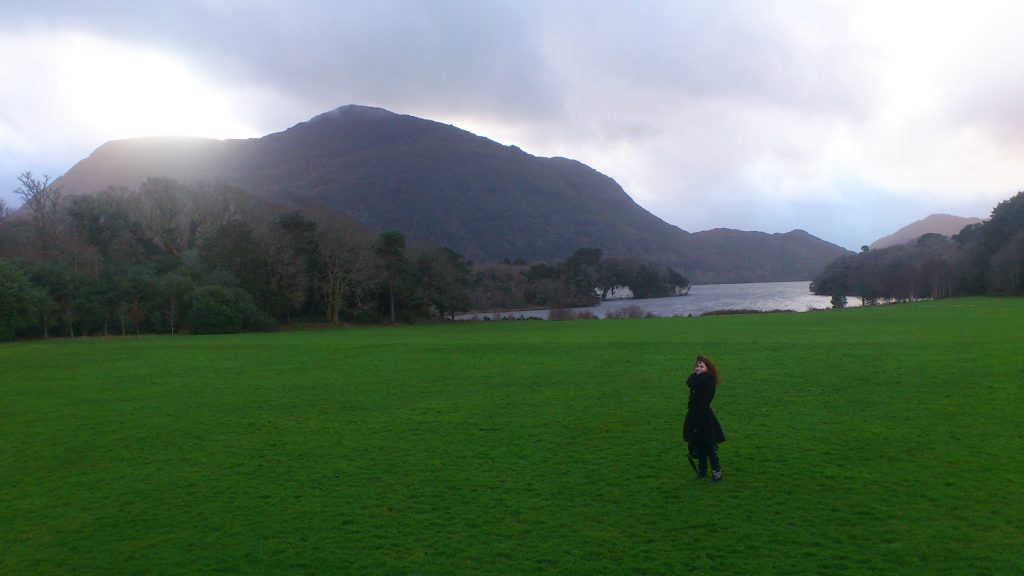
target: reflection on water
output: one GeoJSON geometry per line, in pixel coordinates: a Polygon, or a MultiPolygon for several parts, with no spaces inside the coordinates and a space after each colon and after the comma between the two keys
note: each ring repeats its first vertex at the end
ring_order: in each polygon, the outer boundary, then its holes
{"type": "MultiPolygon", "coordinates": [[[[647,313],[657,316],[671,317],[676,316],[696,316],[709,312],[723,310],[752,310],[763,311],[784,310],[801,312],[816,309],[831,309],[830,296],[817,296],[809,293],[809,281],[793,282],[698,285],[693,285],[688,295],[663,298],[632,300],[609,300],[592,307],[572,309],[575,311],[586,311],[604,319],[610,312],[631,306],[640,307],[647,313]]],[[[548,310],[533,310],[513,313],[499,313],[499,317],[547,319],[548,310]]],[[[852,297],[847,306],[857,306],[860,302],[852,297]]],[[[475,314],[462,315],[459,319],[471,319],[475,314]]],[[[495,317],[492,313],[486,317],[495,317]]]]}

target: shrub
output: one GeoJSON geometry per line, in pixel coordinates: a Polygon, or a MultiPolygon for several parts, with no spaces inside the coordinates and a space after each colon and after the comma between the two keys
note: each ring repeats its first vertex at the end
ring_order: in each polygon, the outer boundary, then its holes
{"type": "Polygon", "coordinates": [[[732,315],[754,314],[771,313],[785,313],[794,312],[791,310],[778,309],[766,310],[744,309],[724,309],[722,310],[716,310],[703,313],[701,316],[732,315]]]}
{"type": "Polygon", "coordinates": [[[572,319],[573,315],[572,311],[566,308],[553,308],[549,310],[548,319],[550,320],[557,321],[568,320],[572,319]]]}
{"type": "Polygon", "coordinates": [[[554,308],[549,311],[548,319],[557,321],[564,320],[588,320],[599,319],[599,317],[590,311],[586,310],[575,312],[573,310],[565,308],[554,308]]]}
{"type": "Polygon", "coordinates": [[[653,317],[654,315],[645,311],[641,306],[633,304],[616,310],[609,311],[604,318],[609,319],[625,319],[646,318],[653,317]]]}
{"type": "Polygon", "coordinates": [[[205,286],[196,290],[191,296],[190,300],[191,308],[188,320],[190,332],[196,334],[233,333],[241,331],[244,319],[243,311],[236,300],[236,295],[233,289],[217,286],[205,286]]]}
{"type": "Polygon", "coordinates": [[[263,330],[273,327],[273,322],[255,303],[251,295],[241,289],[215,285],[200,287],[190,295],[190,311],[188,319],[190,333],[199,334],[235,333],[245,330],[263,330]]]}

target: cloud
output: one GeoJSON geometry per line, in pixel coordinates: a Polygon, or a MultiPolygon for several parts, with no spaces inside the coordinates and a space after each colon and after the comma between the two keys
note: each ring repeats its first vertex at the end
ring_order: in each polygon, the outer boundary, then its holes
{"type": "MultiPolygon", "coordinates": [[[[147,47],[121,43],[81,33],[63,33],[58,42],[50,35],[16,34],[0,38],[0,52],[20,55],[0,65],[0,100],[6,104],[0,115],[0,167],[7,176],[27,170],[56,177],[106,140],[155,134],[176,135],[201,134],[214,137],[239,137],[260,135],[232,109],[232,101],[239,97],[238,91],[230,87],[209,85],[178,59],[147,47]]],[[[14,177],[4,183],[16,188],[14,177]]]]}
{"type": "Polygon", "coordinates": [[[160,127],[144,117],[127,115],[123,97],[159,101],[161,89],[195,112],[194,123],[181,118],[175,125],[204,135],[245,136],[278,131],[342,104],[366,104],[447,122],[538,155],[574,157],[617,179],[639,203],[666,220],[690,231],[722,226],[778,232],[799,228],[854,249],[934,211],[978,217],[1019,189],[1024,148],[1024,85],[1014,61],[1024,50],[1024,7],[1014,2],[958,3],[806,0],[693,2],[592,0],[575,2],[442,0],[428,3],[398,0],[367,2],[202,0],[143,3],[38,0],[29,6],[0,8],[10,33],[3,50],[18,57],[1,62],[0,178],[45,163],[63,170],[106,140],[160,127]],[[93,54],[93,62],[65,63],[68,51],[93,54]],[[81,69],[104,82],[68,84],[81,69]],[[112,70],[132,71],[138,85],[124,84],[112,70]]]}

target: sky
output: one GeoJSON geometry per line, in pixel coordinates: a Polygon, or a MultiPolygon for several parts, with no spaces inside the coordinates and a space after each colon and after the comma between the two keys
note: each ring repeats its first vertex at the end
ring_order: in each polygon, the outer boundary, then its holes
{"type": "Polygon", "coordinates": [[[721,227],[781,234],[797,228],[853,251],[934,212],[986,219],[995,205],[1024,189],[1024,33],[1024,1],[664,0],[371,0],[222,0],[126,1],[36,0],[0,3],[0,200],[16,208],[19,173],[58,177],[106,141],[163,134],[245,139],[278,132],[340,106],[358,103],[451,124],[535,155],[574,158],[615,179],[637,203],[672,225],[693,232],[721,227]]]}

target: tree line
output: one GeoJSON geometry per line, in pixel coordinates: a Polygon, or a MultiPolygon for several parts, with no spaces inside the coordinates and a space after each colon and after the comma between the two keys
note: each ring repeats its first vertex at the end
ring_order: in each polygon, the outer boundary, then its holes
{"type": "Polygon", "coordinates": [[[27,337],[177,333],[219,333],[264,330],[295,322],[358,323],[392,323],[454,317],[458,312],[539,306],[550,307],[592,305],[616,286],[628,286],[637,297],[667,295],[689,286],[685,278],[673,271],[639,259],[602,257],[600,249],[582,248],[563,262],[527,264],[521,262],[476,266],[452,249],[423,242],[409,242],[399,230],[374,233],[351,218],[327,213],[316,206],[281,207],[234,187],[200,182],[186,185],[170,179],[148,178],[135,190],[112,188],[95,195],[65,195],[48,177],[37,178],[27,171],[19,177],[22,206],[16,212],[0,205],[0,340],[27,337]]]}
{"type": "Polygon", "coordinates": [[[1015,196],[998,204],[986,221],[966,227],[951,238],[936,234],[927,234],[910,243],[874,250],[863,247],[860,253],[840,257],[829,264],[811,283],[811,292],[821,295],[831,295],[835,306],[845,306],[847,296],[857,297],[865,304],[986,294],[1007,295],[1024,295],[1024,192],[1018,192],[1015,196]]]}

